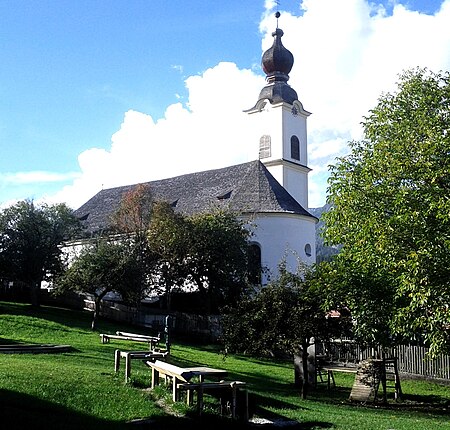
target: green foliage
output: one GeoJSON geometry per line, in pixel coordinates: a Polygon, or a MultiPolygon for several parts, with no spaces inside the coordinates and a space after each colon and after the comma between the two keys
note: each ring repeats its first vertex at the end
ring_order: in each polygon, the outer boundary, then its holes
{"type": "Polygon", "coordinates": [[[237,352],[249,354],[255,356],[298,355],[302,357],[302,376],[298,381],[301,387],[302,397],[306,398],[308,391],[308,355],[307,350],[314,338],[326,339],[334,333],[332,318],[327,318],[323,308],[324,299],[322,290],[312,269],[305,268],[303,272],[295,274],[288,272],[285,266],[281,264],[279,278],[251,296],[243,297],[238,304],[223,316],[223,342],[227,352],[237,352]]]}
{"type": "Polygon", "coordinates": [[[339,267],[361,276],[357,287],[354,279],[348,279],[347,288],[353,292],[353,303],[357,298],[354,292],[359,288],[362,294],[358,305],[352,308],[359,323],[363,324],[368,307],[373,305],[373,300],[366,301],[367,295],[377,295],[387,308],[383,311],[387,326],[394,335],[422,337],[431,348],[432,354],[450,349],[450,268],[448,261],[450,246],[450,78],[449,72],[436,74],[425,70],[417,69],[402,73],[396,93],[383,95],[363,123],[366,141],[350,143],[351,153],[332,166],[329,184],[329,202],[333,206],[325,216],[327,225],[326,238],[330,244],[342,244],[343,248],[338,258],[341,262],[339,267]],[[376,287],[377,293],[369,292],[376,287]]]}
{"type": "Polygon", "coordinates": [[[183,285],[187,276],[186,258],[187,258],[189,244],[188,235],[189,230],[186,218],[182,214],[177,214],[169,204],[164,202],[154,202],[152,210],[152,221],[149,226],[147,234],[148,246],[155,255],[157,262],[157,269],[152,277],[152,281],[159,291],[164,293],[168,309],[170,309],[171,298],[172,292],[180,289],[183,285]]]}
{"type": "Polygon", "coordinates": [[[390,322],[393,302],[395,301],[395,292],[386,278],[378,278],[375,273],[366,273],[356,266],[348,264],[346,260],[339,257],[333,261],[320,263],[320,268],[317,272],[317,279],[321,286],[326,299],[326,308],[340,311],[344,315],[348,314],[350,309],[354,325],[347,319],[343,323],[342,329],[347,337],[353,337],[362,344],[389,346],[401,339],[393,337],[390,327],[390,322]]]}
{"type": "Polygon", "coordinates": [[[56,293],[71,290],[94,295],[96,309],[93,316],[92,329],[94,329],[99,310],[99,303],[108,292],[117,292],[126,303],[137,304],[144,296],[148,287],[146,267],[142,265],[137,253],[139,249],[131,242],[124,240],[120,242],[114,242],[103,239],[99,239],[95,244],[85,247],[58,281],[56,288],[56,293]]]}
{"type": "Polygon", "coordinates": [[[189,278],[195,282],[200,291],[207,294],[206,300],[208,311],[215,310],[226,304],[234,304],[242,294],[247,283],[248,267],[248,243],[249,233],[241,221],[237,219],[236,215],[225,211],[217,211],[212,213],[199,214],[189,218],[190,234],[188,260],[189,278]]]}
{"type": "Polygon", "coordinates": [[[42,281],[52,281],[55,276],[61,273],[64,267],[64,262],[61,247],[62,242],[74,236],[78,231],[80,227],[77,219],[72,215],[72,211],[65,204],[51,205],[37,205],[30,201],[22,201],[3,210],[0,214],[0,279],[22,283],[30,287],[33,293],[32,298],[35,305],[39,305],[38,292],[42,281]]]}
{"type": "Polygon", "coordinates": [[[154,277],[153,281],[159,284],[170,304],[170,294],[184,285],[190,285],[200,293],[205,313],[215,312],[226,303],[234,302],[240,295],[246,283],[248,267],[247,263],[248,231],[233,213],[219,211],[208,214],[201,214],[189,217],[177,213],[166,203],[158,202],[153,205],[152,219],[148,232],[149,247],[157,256],[159,268],[154,277]]]}

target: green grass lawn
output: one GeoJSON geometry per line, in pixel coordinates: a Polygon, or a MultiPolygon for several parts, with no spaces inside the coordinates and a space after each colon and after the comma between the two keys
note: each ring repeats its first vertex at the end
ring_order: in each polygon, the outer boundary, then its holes
{"type": "MultiPolygon", "coordinates": [[[[99,332],[112,333],[119,329],[144,333],[143,329],[127,327],[122,324],[101,321],[98,333],[90,331],[90,314],[58,308],[46,307],[36,310],[26,305],[0,302],[0,344],[12,343],[67,344],[72,346],[73,351],[59,354],[0,354],[0,429],[116,429],[129,428],[128,421],[136,419],[148,419],[147,424],[137,428],[162,429],[237,428],[237,424],[218,418],[213,409],[215,403],[211,401],[206,414],[199,421],[185,405],[170,405],[170,400],[162,403],[163,390],[158,390],[156,394],[150,391],[150,370],[138,360],[133,361],[131,383],[124,384],[123,368],[118,375],[114,374],[114,349],[136,350],[145,349],[145,345],[117,341],[106,344],[100,343],[99,332]]],[[[328,390],[322,385],[305,400],[300,399],[293,384],[293,367],[291,363],[271,360],[259,360],[241,356],[223,356],[217,347],[194,344],[175,339],[173,343],[171,361],[185,365],[204,365],[227,369],[231,378],[248,382],[250,386],[251,409],[257,417],[275,420],[293,420],[299,423],[294,429],[360,429],[381,430],[450,429],[450,387],[422,381],[401,380],[405,399],[397,404],[391,400],[387,406],[351,404],[347,401],[353,380],[353,375],[335,374],[337,388],[328,390]]]]}

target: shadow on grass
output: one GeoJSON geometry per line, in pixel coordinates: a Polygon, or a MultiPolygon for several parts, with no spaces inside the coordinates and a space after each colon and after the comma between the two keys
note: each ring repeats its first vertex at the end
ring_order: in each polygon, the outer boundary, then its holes
{"type": "MultiPolygon", "coordinates": [[[[269,423],[247,423],[211,414],[206,414],[200,417],[159,416],[146,419],[138,419],[128,423],[104,420],[63,407],[25,394],[7,390],[0,390],[1,414],[1,419],[2,428],[13,430],[31,429],[36,430],[92,430],[107,430],[140,429],[163,430],[172,429],[195,430],[217,430],[267,428],[275,427],[269,423]]],[[[330,423],[310,422],[289,425],[289,428],[309,430],[310,429],[331,428],[330,423]]],[[[274,421],[284,420],[284,418],[273,414],[270,418],[274,421]]]]}
{"type": "MultiPolygon", "coordinates": [[[[90,330],[92,319],[92,312],[84,310],[76,310],[68,308],[51,305],[42,305],[38,307],[34,307],[29,304],[0,301],[0,314],[27,316],[45,320],[51,322],[56,323],[74,330],[80,330],[84,333],[90,330]]],[[[102,317],[98,320],[96,330],[92,333],[113,333],[120,328],[124,331],[131,331],[136,330],[136,328],[124,322],[111,321],[102,317]]]]}
{"type": "Polygon", "coordinates": [[[4,302],[0,302],[0,314],[19,315],[32,317],[49,321],[56,323],[75,329],[80,329],[85,330],[90,328],[91,314],[86,311],[85,312],[52,306],[41,305],[40,307],[33,307],[31,304],[4,302]]]}
{"type": "Polygon", "coordinates": [[[29,395],[12,391],[0,389],[1,417],[0,416],[1,427],[10,430],[28,429],[39,430],[58,430],[62,429],[73,430],[85,429],[106,430],[114,430],[124,428],[123,424],[99,419],[69,409],[34,397],[29,395]]]}
{"type": "MultiPolygon", "coordinates": [[[[164,430],[172,429],[193,430],[248,430],[274,428],[283,428],[283,418],[277,421],[271,422],[251,422],[245,423],[223,418],[218,418],[214,416],[203,416],[195,419],[183,418],[167,417],[163,419],[150,422],[147,424],[142,424],[138,426],[139,429],[164,430]]],[[[296,430],[307,430],[332,428],[333,424],[316,421],[312,421],[295,424],[291,422],[286,421],[286,428],[296,430]]]]}
{"type": "MultiPolygon", "coordinates": [[[[269,392],[271,393],[276,392],[287,393],[292,390],[292,385],[280,380],[275,376],[271,377],[266,373],[262,373],[253,371],[245,372],[235,372],[229,372],[227,379],[234,380],[239,380],[247,382],[251,388],[256,390],[259,392],[269,392]]],[[[184,367],[197,366],[202,366],[202,365],[210,367],[210,364],[197,361],[182,359],[178,357],[175,359],[170,356],[169,361],[174,364],[184,367]]]]}

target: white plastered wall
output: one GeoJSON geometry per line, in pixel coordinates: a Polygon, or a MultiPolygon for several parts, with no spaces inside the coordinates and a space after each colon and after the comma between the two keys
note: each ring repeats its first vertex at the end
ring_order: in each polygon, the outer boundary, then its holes
{"type": "Polygon", "coordinates": [[[300,260],[310,266],[316,262],[315,235],[315,218],[302,216],[291,214],[258,214],[256,218],[252,221],[252,230],[254,234],[252,241],[259,244],[261,248],[261,259],[262,267],[268,269],[269,276],[263,276],[263,285],[278,275],[278,266],[284,257],[286,259],[287,269],[292,272],[296,272],[300,260]],[[311,255],[306,255],[305,246],[310,244],[311,255]]]}

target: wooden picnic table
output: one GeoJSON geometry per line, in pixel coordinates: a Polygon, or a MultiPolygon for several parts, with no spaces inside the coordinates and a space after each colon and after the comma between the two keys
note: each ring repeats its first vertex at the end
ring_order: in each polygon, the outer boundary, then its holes
{"type": "Polygon", "coordinates": [[[236,419],[237,401],[237,391],[241,389],[244,393],[244,419],[248,421],[248,395],[246,383],[239,381],[227,381],[223,380],[228,374],[227,370],[211,368],[205,366],[181,367],[157,360],[154,362],[148,361],[144,362],[152,369],[152,389],[159,384],[160,375],[172,379],[172,398],[174,402],[178,400],[180,390],[187,390],[187,401],[189,405],[192,399],[191,394],[194,390],[197,394],[197,408],[200,415],[203,408],[203,393],[215,393],[219,395],[221,399],[221,407],[223,395],[228,392],[231,397],[231,407],[232,417],[236,419]],[[205,379],[213,379],[219,382],[205,382],[205,379]],[[194,377],[198,377],[198,382],[193,381],[194,377]]]}
{"type": "Polygon", "coordinates": [[[194,367],[188,367],[184,369],[192,373],[194,377],[198,375],[200,383],[203,383],[207,379],[212,379],[219,380],[224,378],[228,376],[228,371],[221,369],[217,369],[204,366],[196,366],[194,367]]]}
{"type": "Polygon", "coordinates": [[[154,362],[148,361],[144,362],[152,369],[152,388],[159,384],[159,377],[162,376],[172,378],[173,386],[173,401],[177,401],[177,383],[189,383],[195,375],[199,378],[200,383],[203,383],[206,378],[220,379],[225,377],[229,374],[226,370],[218,369],[202,366],[197,366],[184,368],[158,360],[154,362]]]}

